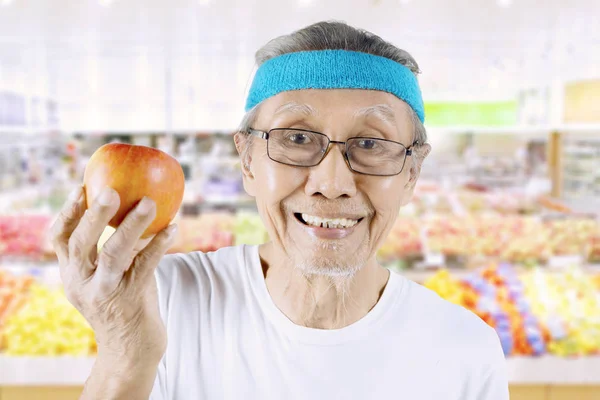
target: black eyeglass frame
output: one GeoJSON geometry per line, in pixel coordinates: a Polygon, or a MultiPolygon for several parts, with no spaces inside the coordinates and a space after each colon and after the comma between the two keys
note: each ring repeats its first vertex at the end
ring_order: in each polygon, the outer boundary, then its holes
{"type": "Polygon", "coordinates": [[[353,137],[349,138],[345,141],[336,141],[332,140],[326,135],[322,133],[305,129],[289,128],[274,128],[268,131],[263,131],[252,128],[248,128],[246,133],[265,140],[268,142],[270,133],[274,131],[281,131],[290,130],[315,134],[323,136],[329,140],[327,144],[322,150],[323,155],[317,163],[310,165],[300,165],[287,163],[273,159],[269,153],[269,147],[267,143],[267,156],[273,161],[285,165],[297,167],[305,167],[307,168],[319,165],[324,159],[328,151],[330,144],[339,144],[344,145],[344,158],[348,166],[353,172],[365,175],[374,176],[392,176],[399,175],[404,169],[407,158],[413,154],[413,149],[421,145],[420,141],[414,141],[411,146],[407,147],[403,144],[399,142],[382,138],[368,137],[353,137]],[[384,141],[400,145],[405,148],[405,154],[402,166],[399,172],[392,174],[371,174],[355,170],[352,166],[347,154],[348,148],[347,142],[353,139],[367,139],[384,141]]]}

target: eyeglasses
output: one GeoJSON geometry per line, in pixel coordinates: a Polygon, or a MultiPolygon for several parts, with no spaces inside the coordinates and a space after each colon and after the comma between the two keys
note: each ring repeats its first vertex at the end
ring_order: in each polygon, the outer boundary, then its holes
{"type": "Polygon", "coordinates": [[[310,167],[318,165],[325,157],[330,144],[339,144],[345,146],[344,156],[350,169],[355,172],[368,175],[383,176],[393,176],[401,173],[404,167],[407,156],[411,156],[414,147],[420,144],[416,141],[408,148],[398,142],[379,138],[363,137],[352,137],[345,141],[334,141],[324,134],[302,129],[275,128],[266,132],[250,128],[247,133],[260,138],[267,140],[267,154],[270,159],[281,164],[300,167],[310,167]]]}

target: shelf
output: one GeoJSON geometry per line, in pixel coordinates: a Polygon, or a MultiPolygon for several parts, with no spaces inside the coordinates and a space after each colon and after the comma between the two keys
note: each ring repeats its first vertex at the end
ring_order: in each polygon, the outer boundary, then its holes
{"type": "MultiPolygon", "coordinates": [[[[15,262],[8,262],[2,263],[0,260],[0,269],[8,271],[16,275],[33,272],[43,283],[51,286],[58,285],[62,285],[60,278],[59,268],[57,263],[52,261],[42,263],[26,262],[17,263],[15,262]]],[[[426,280],[434,275],[437,269],[411,269],[398,271],[403,277],[421,284],[426,280]]],[[[452,277],[456,279],[464,279],[474,272],[473,270],[452,268],[448,270],[452,277]]],[[[600,274],[600,265],[588,265],[583,268],[583,272],[592,275],[600,274]]],[[[550,273],[557,273],[564,272],[566,268],[556,267],[542,267],[543,271],[550,273]]],[[[520,268],[516,270],[519,273],[527,269],[520,268]]],[[[395,271],[398,270],[391,268],[395,271]]]]}
{"type": "MultiPolygon", "coordinates": [[[[504,127],[500,126],[496,127],[474,126],[462,126],[440,127],[436,126],[426,127],[428,134],[464,134],[468,133],[486,135],[502,134],[519,135],[537,135],[544,136],[553,132],[576,133],[600,133],[600,125],[596,124],[584,124],[580,125],[535,126],[508,126],[504,127]]],[[[193,129],[168,129],[164,128],[158,129],[134,128],[132,129],[117,129],[95,130],[86,129],[78,130],[69,129],[69,132],[84,135],[99,136],[106,135],[117,135],[117,134],[134,136],[138,135],[177,134],[199,134],[206,133],[211,131],[203,128],[193,129]]],[[[236,128],[229,129],[217,129],[212,131],[229,136],[231,132],[235,132],[236,128]]]]}
{"type": "Polygon", "coordinates": [[[596,134],[600,133],[600,124],[594,123],[596,124],[568,124],[560,125],[556,127],[555,131],[559,131],[567,133],[577,133],[586,134],[591,133],[596,134]]]}
{"type": "Polygon", "coordinates": [[[43,134],[47,134],[60,131],[60,128],[55,126],[32,127],[26,126],[0,126],[0,134],[17,134],[25,136],[33,136],[43,134]]]}
{"type": "Polygon", "coordinates": [[[544,356],[539,358],[529,357],[516,357],[508,360],[508,375],[510,384],[542,384],[565,385],[600,385],[600,356],[571,359],[551,356],[544,356]]]}
{"type": "MultiPolygon", "coordinates": [[[[94,362],[94,358],[60,357],[14,357],[0,356],[0,386],[82,386],[90,373],[94,362]]],[[[573,359],[568,359],[551,356],[544,356],[539,358],[521,357],[507,359],[509,382],[513,384],[554,384],[559,385],[600,384],[600,357],[588,357],[573,359]]]]}
{"type": "Polygon", "coordinates": [[[128,128],[126,129],[114,129],[96,130],[84,129],[80,130],[74,129],[68,129],[67,132],[72,135],[76,134],[86,136],[107,136],[111,135],[136,136],[145,136],[164,135],[168,134],[173,135],[202,135],[206,134],[215,135],[220,135],[230,137],[236,130],[235,128],[227,129],[216,129],[212,130],[202,129],[170,129],[162,128],[153,130],[144,128],[128,128]]]}
{"type": "Polygon", "coordinates": [[[26,127],[20,126],[4,126],[0,125],[0,134],[25,134],[30,130],[26,127]]]}
{"type": "Polygon", "coordinates": [[[95,359],[90,357],[14,357],[0,356],[0,386],[80,386],[84,384],[91,371],[95,359]]]}
{"type": "MultiPolygon", "coordinates": [[[[413,269],[411,270],[398,271],[401,275],[408,279],[418,283],[422,283],[435,274],[436,270],[429,270],[425,269],[419,270],[413,269]]],[[[475,271],[464,269],[449,269],[449,273],[454,279],[463,280],[475,271]]],[[[583,268],[584,273],[592,275],[600,274],[600,266],[596,265],[589,265],[583,268]]],[[[564,272],[566,268],[556,267],[542,267],[543,271],[549,273],[557,273],[564,272]]],[[[517,274],[527,269],[522,268],[517,268],[517,274]]]]}
{"type": "Polygon", "coordinates": [[[427,132],[434,134],[463,134],[467,133],[480,134],[509,134],[546,135],[555,132],[574,134],[596,134],[600,133],[600,124],[562,124],[560,125],[526,126],[501,126],[495,127],[473,126],[438,127],[434,126],[430,127],[426,126],[427,132]]]}
{"type": "Polygon", "coordinates": [[[546,135],[556,130],[549,126],[507,126],[503,127],[501,126],[495,127],[473,126],[438,127],[426,127],[428,134],[464,134],[468,133],[477,134],[488,134],[492,135],[497,134],[510,134],[514,135],[521,134],[542,135],[546,135]]]}

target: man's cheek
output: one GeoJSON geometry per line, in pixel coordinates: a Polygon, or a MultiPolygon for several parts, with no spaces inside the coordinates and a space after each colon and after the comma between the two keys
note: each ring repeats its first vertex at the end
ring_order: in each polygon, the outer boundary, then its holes
{"type": "Polygon", "coordinates": [[[300,186],[302,185],[303,180],[302,176],[304,175],[302,169],[279,164],[272,162],[273,165],[265,169],[265,187],[271,195],[281,199],[286,197],[296,190],[300,186]]]}

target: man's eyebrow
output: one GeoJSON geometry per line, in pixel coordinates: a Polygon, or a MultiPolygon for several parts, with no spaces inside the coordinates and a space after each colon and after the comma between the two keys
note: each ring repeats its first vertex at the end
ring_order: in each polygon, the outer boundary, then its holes
{"type": "Polygon", "coordinates": [[[274,114],[276,115],[288,112],[293,113],[298,113],[315,116],[318,115],[318,111],[313,107],[308,104],[301,104],[293,101],[284,104],[277,108],[274,114]]]}
{"type": "Polygon", "coordinates": [[[396,125],[396,120],[394,110],[389,105],[385,104],[379,104],[363,108],[355,112],[355,118],[361,117],[374,116],[392,125],[396,125]]]}

